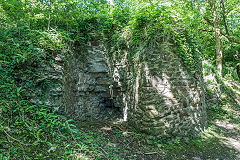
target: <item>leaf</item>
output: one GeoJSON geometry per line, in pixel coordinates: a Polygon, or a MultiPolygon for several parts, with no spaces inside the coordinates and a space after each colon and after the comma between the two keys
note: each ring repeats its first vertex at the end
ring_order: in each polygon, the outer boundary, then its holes
{"type": "Polygon", "coordinates": [[[39,129],[37,133],[37,139],[40,139],[40,136],[42,129],[39,129]]]}
{"type": "Polygon", "coordinates": [[[8,110],[6,107],[2,106],[3,113],[4,111],[6,113],[8,110]]]}

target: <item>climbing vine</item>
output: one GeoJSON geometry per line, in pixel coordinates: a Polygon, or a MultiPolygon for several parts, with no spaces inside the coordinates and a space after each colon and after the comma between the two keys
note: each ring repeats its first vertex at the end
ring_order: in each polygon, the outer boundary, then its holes
{"type": "Polygon", "coordinates": [[[24,23],[20,23],[16,26],[5,24],[0,26],[0,34],[1,38],[0,43],[0,107],[0,159],[10,159],[15,158],[19,159],[30,158],[48,159],[49,157],[62,158],[70,155],[61,149],[68,141],[70,133],[74,132],[79,133],[71,123],[71,122],[61,118],[59,114],[54,111],[51,107],[44,104],[38,105],[31,103],[30,99],[33,93],[32,88],[39,86],[47,88],[49,86],[47,79],[40,83],[36,80],[43,77],[36,69],[41,63],[51,63],[53,56],[58,53],[68,53],[68,38],[62,33],[55,30],[48,31],[32,30],[24,23]],[[57,151],[60,154],[56,154],[57,151]],[[30,154],[33,157],[29,157],[30,154]]]}
{"type": "MultiPolygon", "coordinates": [[[[104,0],[99,1],[51,0],[28,0],[22,1],[16,0],[0,1],[0,117],[0,159],[12,159],[13,157],[17,159],[61,159],[68,158],[77,152],[73,147],[79,145],[84,148],[80,131],[72,124],[71,120],[66,119],[60,114],[45,104],[38,105],[31,103],[31,97],[33,93],[32,88],[42,87],[46,89],[50,86],[49,80],[36,70],[43,63],[51,64],[55,56],[59,54],[67,55],[73,53],[81,54],[82,49],[86,49],[86,43],[91,42],[103,43],[107,50],[109,58],[114,61],[114,56],[120,59],[125,56],[123,51],[127,52],[127,58],[132,73],[126,81],[133,83],[137,76],[137,61],[147,55],[144,49],[153,49],[152,46],[157,46],[165,42],[166,45],[173,46],[175,53],[182,58],[183,63],[188,70],[194,75],[198,74],[201,67],[202,50],[199,39],[195,40],[194,35],[191,28],[186,26],[196,25],[196,20],[192,24],[184,23],[180,16],[168,5],[156,5],[141,3],[144,1],[116,1],[115,6],[110,5],[104,0]],[[40,82],[36,79],[42,79],[40,82]]],[[[234,44],[234,53],[231,47],[226,48],[227,52],[226,57],[232,61],[227,65],[239,67],[238,56],[239,45],[234,44]],[[236,54],[235,58],[232,53],[236,54]]],[[[235,70],[235,79],[239,79],[237,74],[235,70]]],[[[210,33],[205,38],[211,37],[210,33]]],[[[207,52],[210,58],[212,55],[207,52]]],[[[198,14],[194,19],[198,19],[198,14]]],[[[44,97],[43,93],[39,94],[44,97]]]]}

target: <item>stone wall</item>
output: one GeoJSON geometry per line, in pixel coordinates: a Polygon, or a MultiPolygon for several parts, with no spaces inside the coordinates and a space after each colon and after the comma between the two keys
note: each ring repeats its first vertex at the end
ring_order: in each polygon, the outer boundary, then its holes
{"type": "Polygon", "coordinates": [[[72,119],[94,121],[98,120],[121,119],[136,127],[138,130],[147,134],[161,137],[192,136],[199,134],[203,130],[206,125],[206,111],[203,91],[200,82],[202,81],[201,76],[193,76],[184,66],[181,59],[176,55],[174,47],[170,47],[167,49],[162,46],[153,46],[149,48],[146,47],[139,50],[134,59],[130,59],[130,49],[122,50],[115,52],[111,51],[103,45],[92,43],[88,43],[84,49],[68,56],[56,55],[53,63],[44,64],[37,70],[47,77],[38,81],[45,81],[50,83],[49,87],[44,89],[39,86],[36,93],[41,92],[45,93],[45,97],[38,97],[35,93],[33,100],[34,103],[44,103],[51,106],[55,109],[60,111],[72,119]]]}
{"type": "Polygon", "coordinates": [[[65,55],[61,54],[56,54],[58,55],[53,55],[51,58],[41,61],[36,68],[36,71],[35,71],[38,76],[37,75],[34,79],[36,86],[33,86],[32,90],[30,91],[31,101],[33,104],[40,105],[45,104],[43,105],[51,106],[53,109],[58,111],[63,105],[62,100],[63,92],[62,79],[63,81],[64,63],[65,55]]]}
{"type": "Polygon", "coordinates": [[[204,128],[206,120],[206,113],[204,99],[204,94],[201,89],[199,82],[192,76],[188,72],[183,66],[180,59],[175,54],[168,52],[164,53],[156,52],[150,52],[139,67],[138,75],[135,86],[136,90],[134,94],[138,94],[135,100],[135,107],[132,116],[133,123],[135,123],[142,131],[152,135],[175,136],[185,136],[197,134],[204,128]]]}
{"type": "Polygon", "coordinates": [[[40,78],[36,79],[36,84],[31,95],[32,99],[31,98],[32,103],[39,105],[44,104],[50,106],[55,110],[60,112],[71,119],[91,121],[113,119],[121,118],[121,110],[116,97],[117,89],[112,87],[113,80],[109,75],[109,68],[103,50],[100,46],[93,45],[89,42],[82,50],[69,55],[57,54],[50,58],[52,60],[42,61],[39,65],[36,70],[40,78]]]}
{"type": "Polygon", "coordinates": [[[201,76],[194,77],[184,66],[181,59],[176,54],[173,47],[166,49],[162,46],[154,46],[150,48],[144,48],[136,53],[137,54],[135,60],[131,61],[127,60],[128,52],[124,50],[121,54],[117,53],[113,56],[112,63],[113,76],[117,73],[123,72],[123,74],[116,74],[122,76],[122,78],[113,79],[126,88],[126,90],[118,97],[122,97],[123,109],[123,113],[125,113],[124,119],[134,126],[140,131],[151,135],[163,137],[174,137],[178,136],[185,137],[190,135],[193,136],[199,135],[206,125],[206,112],[204,94],[200,82],[202,82],[201,76]]]}
{"type": "Polygon", "coordinates": [[[103,120],[116,118],[120,116],[120,109],[115,100],[115,96],[113,95],[112,80],[109,76],[109,70],[106,59],[105,53],[100,46],[93,45],[89,42],[85,49],[80,52],[82,53],[75,53],[74,55],[70,55],[66,61],[65,67],[63,84],[64,92],[63,96],[64,106],[64,110],[66,114],[72,118],[82,120],[90,120],[88,121],[97,120],[103,120]]]}

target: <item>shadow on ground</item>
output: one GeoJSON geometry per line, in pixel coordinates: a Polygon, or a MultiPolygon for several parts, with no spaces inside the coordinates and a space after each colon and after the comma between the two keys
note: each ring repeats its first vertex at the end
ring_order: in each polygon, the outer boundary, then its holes
{"type": "Polygon", "coordinates": [[[78,153],[76,153],[77,159],[86,160],[94,159],[125,160],[240,160],[240,112],[239,107],[223,101],[222,106],[209,106],[208,111],[208,121],[209,127],[200,138],[187,140],[175,139],[168,142],[162,139],[155,139],[152,137],[137,133],[135,130],[124,123],[119,123],[106,121],[104,122],[81,122],[78,127],[82,133],[81,146],[78,153]]]}
{"type": "Polygon", "coordinates": [[[89,155],[87,159],[106,159],[147,160],[159,160],[163,159],[171,160],[169,159],[184,160],[214,160],[218,159],[231,160],[236,160],[240,159],[240,142],[239,127],[235,124],[228,123],[225,121],[216,120],[208,129],[205,133],[202,138],[185,141],[178,139],[165,143],[160,139],[152,139],[144,135],[138,134],[132,129],[128,128],[126,124],[115,124],[111,122],[91,123],[83,123],[79,127],[83,134],[85,138],[84,143],[89,146],[92,146],[88,149],[90,150],[94,149],[99,153],[94,155],[88,152],[84,153],[89,155]]]}

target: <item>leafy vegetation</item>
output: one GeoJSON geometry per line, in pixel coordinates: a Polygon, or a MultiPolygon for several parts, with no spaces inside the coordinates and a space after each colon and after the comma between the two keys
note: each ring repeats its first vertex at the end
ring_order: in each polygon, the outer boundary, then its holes
{"type": "MultiPolygon", "coordinates": [[[[177,52],[184,61],[185,65],[194,73],[198,71],[200,65],[199,60],[210,60],[214,65],[217,60],[215,52],[216,42],[215,38],[212,11],[209,3],[205,1],[187,1],[189,0],[159,2],[155,0],[131,0],[115,0],[112,4],[104,0],[20,0],[0,0],[0,159],[138,159],[143,157],[155,159],[161,158],[166,159],[190,158],[195,155],[206,158],[237,158],[236,153],[225,145],[219,146],[219,137],[226,137],[229,131],[215,126],[217,120],[227,121],[237,126],[230,130],[233,135],[240,130],[239,107],[230,103],[228,96],[234,87],[229,87],[226,93],[223,89],[222,100],[219,104],[209,104],[209,120],[210,126],[208,131],[209,135],[200,139],[185,141],[177,139],[172,142],[163,142],[157,139],[149,139],[136,133],[130,127],[105,124],[112,129],[108,131],[90,124],[79,126],[72,121],[65,118],[45,104],[37,105],[32,104],[30,97],[32,93],[31,89],[38,85],[36,79],[42,76],[35,70],[42,62],[51,63],[56,53],[69,54],[74,50],[78,50],[77,46],[81,46],[89,40],[96,41],[102,38],[106,44],[116,49],[124,46],[128,41],[136,51],[143,45],[151,45],[149,40],[158,42],[159,37],[172,37],[172,43],[177,46],[177,52]],[[217,148],[220,155],[210,153],[203,149],[207,147],[213,149],[217,148]],[[124,37],[122,33],[131,33],[124,37]],[[219,136],[212,136],[213,132],[219,136]],[[182,151],[176,154],[176,150],[182,151]],[[113,136],[108,138],[109,134],[113,136]]],[[[215,4],[218,15],[218,24],[221,31],[222,65],[223,65],[222,80],[236,83],[240,82],[240,58],[239,54],[240,48],[240,40],[238,36],[240,31],[239,22],[239,0],[221,1],[210,1],[215,4]]],[[[41,85],[48,88],[48,82],[44,81],[41,85]]],[[[134,59],[136,55],[132,54],[129,58],[134,59]]]]}

